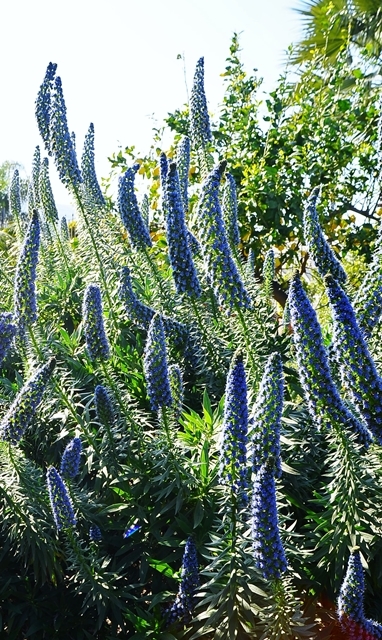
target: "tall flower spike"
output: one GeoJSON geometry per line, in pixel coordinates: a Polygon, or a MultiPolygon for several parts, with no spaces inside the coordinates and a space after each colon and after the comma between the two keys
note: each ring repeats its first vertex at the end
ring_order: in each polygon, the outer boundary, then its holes
{"type": "Polygon", "coordinates": [[[202,251],[207,275],[212,284],[215,294],[218,298],[219,302],[230,309],[234,306],[249,308],[251,303],[248,293],[245,289],[230,251],[222,215],[219,199],[219,184],[227,163],[223,162],[214,168],[203,183],[201,194],[198,205],[197,217],[202,251]]]}
{"type": "Polygon", "coordinates": [[[333,347],[339,366],[343,385],[348,391],[352,401],[366,421],[368,427],[375,437],[378,443],[382,445],[382,379],[378,373],[361,331],[358,326],[353,308],[346,294],[332,276],[326,276],[325,281],[333,317],[333,347]]]}
{"type": "Polygon", "coordinates": [[[374,328],[380,320],[382,313],[382,249],[379,249],[374,256],[372,262],[367,271],[363,281],[358,290],[358,292],[353,304],[357,319],[358,324],[366,339],[369,338],[374,328]]]}
{"type": "Polygon", "coordinates": [[[287,562],[279,531],[276,498],[275,481],[273,471],[267,464],[263,464],[256,475],[253,489],[252,508],[252,535],[254,546],[254,550],[255,564],[265,580],[275,580],[280,578],[282,574],[287,568],[287,562]]]}
{"type": "Polygon", "coordinates": [[[69,443],[66,447],[62,456],[61,465],[60,470],[61,476],[72,479],[78,474],[79,470],[80,461],[82,450],[82,444],[80,438],[74,437],[69,443]]]}
{"type": "Polygon", "coordinates": [[[178,144],[176,156],[176,163],[178,170],[181,196],[185,215],[188,211],[188,179],[190,164],[190,157],[191,145],[190,140],[187,136],[183,136],[178,144]]]}
{"type": "Polygon", "coordinates": [[[99,286],[95,284],[89,284],[85,290],[83,306],[84,328],[87,350],[91,360],[107,360],[110,355],[110,349],[104,326],[101,293],[99,286]]]}
{"type": "Polygon", "coordinates": [[[101,208],[105,206],[105,201],[101,190],[98,181],[95,169],[94,137],[94,125],[91,123],[85,138],[84,147],[81,163],[81,169],[83,181],[92,205],[96,207],[101,208]]]}
{"type": "Polygon", "coordinates": [[[34,199],[35,207],[40,207],[39,180],[40,168],[41,162],[40,151],[40,147],[36,146],[32,162],[32,174],[31,179],[33,187],[33,195],[34,199]]]}
{"type": "Polygon", "coordinates": [[[316,204],[319,197],[319,188],[315,188],[308,199],[304,212],[304,236],[311,256],[317,269],[322,277],[328,274],[332,274],[339,282],[346,282],[347,276],[340,262],[339,262],[324,236],[318,218],[316,208],[316,204]]]}
{"type": "Polygon", "coordinates": [[[172,407],[175,420],[178,420],[182,411],[184,392],[183,379],[181,370],[179,366],[175,364],[169,367],[169,375],[171,394],[173,400],[172,407]]]}
{"type": "Polygon", "coordinates": [[[266,254],[264,259],[263,270],[263,290],[267,299],[270,300],[272,296],[273,288],[273,282],[275,278],[275,265],[274,252],[271,248],[266,254]]]}
{"type": "Polygon", "coordinates": [[[97,385],[95,389],[94,400],[97,417],[100,423],[105,427],[111,427],[115,422],[115,412],[112,398],[109,391],[105,387],[101,385],[97,385]]]}
{"type": "Polygon", "coordinates": [[[221,482],[230,486],[233,493],[237,495],[240,504],[246,504],[248,500],[247,493],[248,486],[247,453],[248,414],[246,377],[243,362],[243,356],[241,352],[237,352],[233,357],[227,378],[225,395],[224,414],[220,444],[219,469],[219,478],[221,482]]]}
{"type": "Polygon", "coordinates": [[[51,95],[53,88],[53,83],[57,67],[57,65],[50,62],[47,68],[43,82],[39,90],[36,101],[36,107],[35,111],[38,127],[46,149],[50,155],[51,149],[50,127],[51,111],[51,95]]]}
{"type": "Polygon", "coordinates": [[[208,143],[212,141],[212,137],[208,112],[207,103],[204,86],[204,59],[202,56],[198,61],[196,67],[190,101],[190,114],[191,136],[192,143],[195,149],[206,147],[208,143]]]}
{"type": "Polygon", "coordinates": [[[13,321],[13,317],[11,313],[5,312],[0,314],[0,366],[2,365],[3,361],[6,356],[8,351],[17,332],[17,328],[13,321]]]}
{"type": "Polygon", "coordinates": [[[48,362],[37,369],[33,375],[23,386],[0,423],[0,438],[15,444],[21,439],[25,431],[32,422],[38,406],[42,399],[46,386],[55,366],[56,362],[53,357],[48,362]]]}
{"type": "Polygon", "coordinates": [[[82,176],[78,165],[77,158],[72,138],[69,132],[67,120],[65,100],[63,95],[61,77],[55,77],[55,89],[52,100],[50,126],[51,140],[51,155],[53,155],[60,179],[64,185],[71,189],[77,190],[82,182],[82,176]]]}
{"type": "Polygon", "coordinates": [[[227,235],[230,245],[236,247],[240,241],[240,236],[238,226],[238,221],[237,217],[238,213],[238,209],[236,187],[235,181],[233,177],[230,173],[226,173],[226,181],[224,187],[223,193],[222,208],[224,221],[227,232],[227,235]]]}
{"type": "Polygon", "coordinates": [[[139,167],[139,163],[130,168],[119,178],[118,189],[118,207],[122,221],[129,235],[132,246],[136,249],[140,249],[152,246],[151,238],[147,227],[144,222],[140,212],[138,202],[134,188],[135,174],[139,167]]]}
{"type": "Polygon", "coordinates": [[[102,539],[102,533],[100,529],[97,525],[91,525],[89,529],[89,539],[93,542],[99,543],[102,539]]]}
{"type": "Polygon", "coordinates": [[[261,382],[257,398],[252,413],[253,435],[251,439],[251,443],[253,451],[253,469],[256,474],[262,465],[267,463],[269,469],[272,469],[276,477],[281,477],[280,444],[280,437],[281,419],[283,407],[283,378],[281,357],[278,353],[274,353],[268,359],[261,382]]]}
{"type": "MultiPolygon", "coordinates": [[[[143,329],[147,330],[155,314],[155,310],[139,301],[132,287],[130,272],[129,268],[126,266],[121,269],[119,288],[119,296],[125,307],[125,311],[131,320],[143,329]]],[[[173,319],[163,316],[162,321],[166,335],[173,340],[175,345],[181,347],[187,340],[188,334],[185,326],[173,319]]]]}
{"type": "Polygon", "coordinates": [[[171,163],[168,172],[165,188],[165,197],[167,213],[166,220],[166,226],[169,257],[176,289],[178,294],[186,294],[191,297],[200,297],[201,291],[188,240],[188,235],[186,227],[183,207],[177,170],[175,163],[171,163]]]}
{"type": "Polygon", "coordinates": [[[193,538],[189,537],[186,544],[182,562],[181,575],[181,581],[177,595],[174,604],[166,611],[166,621],[168,626],[177,622],[182,621],[185,625],[191,621],[193,612],[196,602],[196,594],[200,584],[196,547],[193,538]]]}
{"type": "Polygon", "coordinates": [[[146,380],[148,394],[152,410],[156,411],[165,406],[170,406],[172,403],[172,399],[169,378],[165,337],[163,325],[160,315],[155,314],[150,324],[144,354],[144,369],[146,380]]]}
{"type": "Polygon", "coordinates": [[[34,209],[27,231],[16,268],[14,298],[14,317],[20,334],[24,334],[26,327],[37,321],[36,281],[36,276],[40,239],[40,225],[37,211],[34,209]]]}
{"type": "Polygon", "coordinates": [[[382,638],[382,625],[372,620],[366,618],[364,614],[364,594],[365,588],[364,575],[359,552],[354,551],[349,558],[346,574],[340,590],[337,607],[338,616],[342,629],[348,638],[356,640],[378,640],[382,638]]]}
{"type": "Polygon", "coordinates": [[[49,174],[49,163],[48,158],[43,158],[41,165],[39,179],[39,192],[41,205],[46,221],[50,222],[54,222],[59,219],[58,212],[52,190],[49,174]]]}
{"type": "Polygon", "coordinates": [[[27,200],[28,214],[29,218],[33,215],[33,211],[36,207],[35,208],[34,192],[32,180],[30,180],[28,184],[27,200]]]}
{"type": "Polygon", "coordinates": [[[50,501],[53,515],[57,530],[65,529],[76,526],[76,519],[73,508],[72,502],[65,484],[55,467],[52,466],[47,469],[47,483],[50,501]]]}
{"type": "Polygon", "coordinates": [[[167,213],[166,196],[165,192],[166,188],[166,182],[168,174],[169,165],[166,154],[163,152],[161,152],[159,161],[160,173],[160,180],[162,192],[162,207],[166,215],[167,213]]]}
{"type": "Polygon", "coordinates": [[[346,408],[332,379],[326,350],[323,344],[321,330],[316,314],[302,286],[299,276],[295,275],[291,284],[288,299],[288,303],[293,332],[299,375],[304,391],[307,403],[308,411],[318,427],[328,427],[336,425],[347,425],[352,431],[356,433],[360,442],[368,446],[371,440],[371,435],[365,425],[355,418],[353,414],[346,408]]]}
{"type": "Polygon", "coordinates": [[[143,220],[147,228],[149,228],[149,216],[150,206],[149,199],[147,194],[144,194],[144,195],[141,202],[141,212],[143,220]]]}
{"type": "Polygon", "coordinates": [[[9,190],[9,202],[10,216],[15,218],[19,225],[21,220],[22,215],[21,206],[21,199],[20,184],[19,169],[15,168],[11,178],[9,190]]]}
{"type": "Polygon", "coordinates": [[[66,217],[63,216],[60,221],[60,227],[61,237],[64,241],[68,242],[70,239],[68,223],[67,222],[66,217]]]}

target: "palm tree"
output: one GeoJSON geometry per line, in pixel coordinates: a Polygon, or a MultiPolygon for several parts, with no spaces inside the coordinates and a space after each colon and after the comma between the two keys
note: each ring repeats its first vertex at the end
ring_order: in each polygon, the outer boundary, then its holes
{"type": "Polygon", "coordinates": [[[305,37],[297,46],[293,62],[302,63],[315,57],[333,64],[342,53],[346,52],[353,57],[359,55],[366,56],[373,65],[380,65],[382,61],[382,0],[305,0],[302,7],[296,10],[303,16],[305,24],[305,37]]]}

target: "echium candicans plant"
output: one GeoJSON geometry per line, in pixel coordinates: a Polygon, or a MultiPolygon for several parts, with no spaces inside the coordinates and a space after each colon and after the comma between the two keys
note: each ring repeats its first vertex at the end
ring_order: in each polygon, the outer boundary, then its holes
{"type": "Polygon", "coordinates": [[[188,136],[183,136],[178,144],[176,152],[176,163],[178,171],[180,190],[185,215],[188,211],[189,206],[188,199],[188,180],[190,164],[190,160],[191,144],[188,136]]]}
{"type": "Polygon", "coordinates": [[[107,360],[110,355],[110,346],[105,331],[103,315],[101,291],[97,284],[89,284],[85,290],[83,304],[83,313],[84,329],[87,351],[91,360],[94,361],[98,360],[103,361],[107,360]]]}
{"type": "Polygon", "coordinates": [[[213,169],[203,183],[198,205],[197,216],[200,242],[207,275],[217,297],[220,303],[230,310],[233,307],[243,307],[248,309],[251,305],[251,301],[238,272],[237,268],[232,256],[226,234],[219,198],[219,186],[226,164],[225,160],[213,169]]]}
{"type": "Polygon", "coordinates": [[[109,390],[102,385],[97,385],[95,389],[94,396],[94,400],[97,418],[100,423],[105,427],[109,428],[113,426],[115,422],[115,412],[113,400],[109,390]]]}
{"type": "Polygon", "coordinates": [[[39,178],[40,174],[41,160],[40,147],[36,146],[33,157],[32,164],[32,170],[31,181],[33,188],[33,197],[35,206],[37,209],[40,205],[40,193],[39,178]]]}
{"type": "Polygon", "coordinates": [[[192,145],[194,149],[205,148],[212,140],[212,135],[211,131],[204,85],[204,56],[197,61],[193,82],[190,100],[190,128],[192,145]]]}
{"type": "Polygon", "coordinates": [[[374,328],[378,323],[382,314],[382,248],[379,248],[374,255],[373,259],[357,292],[357,294],[353,302],[353,307],[356,314],[357,322],[365,338],[369,338],[374,328]]]}
{"type": "Polygon", "coordinates": [[[69,131],[67,120],[66,107],[62,87],[61,77],[56,77],[54,83],[54,89],[51,102],[50,133],[50,137],[51,145],[50,150],[52,155],[61,181],[66,186],[77,194],[79,188],[82,183],[82,178],[77,159],[75,148],[72,137],[69,131]]]}
{"type": "Polygon", "coordinates": [[[265,580],[279,580],[287,568],[287,561],[280,535],[276,499],[276,491],[273,465],[268,461],[262,465],[256,474],[253,487],[252,502],[252,514],[251,523],[255,565],[262,575],[265,580]]]}
{"type": "Polygon", "coordinates": [[[173,364],[175,365],[170,365],[168,369],[169,375],[171,394],[173,400],[172,405],[172,409],[175,420],[178,420],[182,411],[184,394],[184,388],[182,372],[178,364],[173,364]]]}
{"type": "Polygon", "coordinates": [[[160,176],[160,181],[162,193],[162,208],[166,216],[167,214],[166,195],[165,190],[166,192],[166,183],[169,167],[168,159],[165,153],[161,151],[159,160],[160,176]]]}
{"type": "Polygon", "coordinates": [[[15,219],[21,233],[21,219],[22,215],[21,204],[20,178],[19,174],[19,170],[15,168],[12,175],[9,188],[9,206],[10,214],[11,218],[15,219]]]}
{"type": "Polygon", "coordinates": [[[250,443],[254,473],[258,472],[263,464],[267,463],[269,469],[273,469],[275,476],[281,477],[280,440],[281,419],[283,408],[284,387],[281,355],[273,353],[267,361],[254,407],[251,414],[250,443]]]}
{"type": "Polygon", "coordinates": [[[365,589],[364,574],[359,551],[355,550],[351,554],[349,558],[346,574],[340,590],[337,606],[338,617],[343,631],[350,640],[378,640],[382,638],[382,625],[372,620],[366,618],[364,611],[364,595],[365,589]]]}
{"type": "Polygon", "coordinates": [[[360,442],[368,446],[371,440],[371,434],[365,425],[348,410],[341,398],[338,390],[333,381],[329,365],[327,352],[323,344],[321,329],[315,312],[303,288],[299,275],[296,274],[291,283],[288,298],[288,304],[293,333],[299,375],[307,403],[308,410],[312,418],[318,427],[339,427],[345,424],[356,434],[360,442]]]}
{"type": "Polygon", "coordinates": [[[8,312],[0,313],[0,366],[1,366],[11,346],[13,340],[17,332],[17,328],[13,321],[13,315],[8,312]]]}
{"type": "Polygon", "coordinates": [[[40,224],[37,210],[34,210],[27,230],[16,268],[14,291],[14,318],[18,328],[18,332],[22,335],[25,333],[25,329],[35,322],[37,318],[36,281],[37,268],[40,242],[40,224]]]}
{"type": "Polygon", "coordinates": [[[57,68],[57,64],[49,62],[43,82],[41,85],[37,96],[35,112],[39,131],[44,143],[47,152],[50,154],[51,150],[51,146],[50,125],[52,104],[51,103],[51,96],[53,88],[53,84],[57,68]]]}
{"type": "Polygon", "coordinates": [[[248,416],[247,385],[242,352],[238,351],[234,354],[228,374],[226,384],[223,424],[219,446],[220,450],[219,457],[219,479],[221,483],[228,485],[240,504],[245,505],[248,501],[248,479],[247,456],[248,428],[248,416]]]}
{"type": "Polygon", "coordinates": [[[192,257],[192,253],[189,244],[184,212],[180,191],[180,188],[176,164],[171,162],[169,168],[165,185],[166,217],[166,229],[168,246],[169,258],[176,290],[178,294],[184,294],[197,299],[201,294],[201,290],[198,278],[192,257]]]}
{"type": "Polygon", "coordinates": [[[317,186],[308,198],[303,217],[304,225],[304,235],[309,251],[315,265],[321,276],[328,274],[333,275],[339,282],[346,282],[347,276],[341,264],[335,255],[324,236],[319,222],[316,207],[317,201],[319,197],[319,189],[317,186]]]}
{"type": "Polygon", "coordinates": [[[174,602],[165,613],[165,619],[167,626],[180,622],[187,624],[191,621],[196,602],[196,594],[199,588],[200,584],[199,572],[196,547],[193,537],[189,537],[186,543],[183,557],[181,570],[180,574],[181,580],[178,593],[174,602]]]}
{"type": "Polygon", "coordinates": [[[332,276],[327,276],[325,280],[329,301],[333,316],[333,349],[339,366],[342,382],[349,394],[350,398],[361,414],[378,443],[382,445],[382,379],[379,375],[372,357],[357,322],[354,310],[346,294],[332,276]]]}
{"type": "Polygon", "coordinates": [[[59,217],[51,185],[49,174],[49,162],[48,158],[43,158],[40,169],[39,178],[39,197],[41,205],[46,221],[50,222],[54,222],[58,221],[59,217]]]}
{"type": "Polygon", "coordinates": [[[81,169],[84,186],[90,200],[91,204],[98,208],[101,208],[105,206],[105,201],[101,190],[98,181],[95,169],[94,137],[94,126],[92,122],[85,137],[84,148],[81,163],[81,169]]]}
{"type": "Polygon", "coordinates": [[[226,180],[224,185],[222,203],[222,207],[223,217],[227,233],[227,236],[231,247],[237,247],[240,241],[240,236],[238,226],[238,208],[236,188],[236,184],[234,178],[230,173],[226,173],[225,176],[226,180]]]}
{"type": "Polygon", "coordinates": [[[34,198],[34,191],[32,181],[31,179],[28,184],[27,199],[28,212],[28,216],[31,217],[33,213],[33,210],[36,208],[34,198]]]}
{"type": "Polygon", "coordinates": [[[70,441],[66,447],[62,456],[61,462],[60,473],[62,477],[67,478],[73,479],[79,472],[80,458],[81,460],[82,445],[80,437],[75,437],[70,441]]]}
{"type": "MultiPolygon", "coordinates": [[[[155,310],[140,301],[133,290],[132,285],[129,267],[125,266],[121,268],[118,293],[128,316],[132,321],[142,328],[148,330],[151,322],[155,314],[155,310]]],[[[188,335],[186,327],[177,321],[165,316],[161,316],[166,335],[171,337],[175,345],[182,346],[187,341],[188,335]]]]}
{"type": "Polygon", "coordinates": [[[119,178],[118,185],[118,207],[122,222],[128,233],[132,246],[136,249],[141,249],[147,247],[151,247],[152,243],[149,231],[142,217],[139,207],[134,185],[136,172],[139,168],[139,164],[136,164],[130,168],[119,178]]]}
{"type": "Polygon", "coordinates": [[[63,241],[69,242],[70,238],[68,223],[67,222],[66,217],[63,216],[60,221],[60,234],[63,241]]]}
{"type": "Polygon", "coordinates": [[[76,518],[74,512],[73,505],[67,488],[59,473],[54,466],[50,466],[47,471],[47,484],[52,512],[57,530],[66,529],[76,526],[76,518]]]}
{"type": "Polygon", "coordinates": [[[160,314],[155,314],[150,324],[147,337],[144,353],[144,370],[147,386],[147,392],[149,397],[151,409],[156,412],[162,407],[170,406],[172,403],[172,398],[169,377],[166,345],[165,336],[162,320],[160,314]]]}
{"type": "Polygon", "coordinates": [[[30,425],[41,401],[48,382],[56,363],[55,359],[51,358],[48,362],[38,368],[27,382],[22,387],[3,418],[0,423],[0,439],[16,444],[23,436],[26,430],[30,425]]]}

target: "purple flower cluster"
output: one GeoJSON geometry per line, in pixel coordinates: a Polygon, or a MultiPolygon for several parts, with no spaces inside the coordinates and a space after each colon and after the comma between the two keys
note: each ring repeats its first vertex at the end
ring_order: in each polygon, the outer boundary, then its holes
{"type": "Polygon", "coordinates": [[[15,218],[17,220],[21,220],[21,200],[20,183],[19,170],[16,168],[13,173],[10,181],[9,194],[9,208],[10,216],[15,218]]]}
{"type": "Polygon", "coordinates": [[[161,152],[159,161],[160,173],[160,181],[162,192],[162,206],[165,217],[167,214],[166,191],[166,182],[168,174],[169,165],[166,154],[163,152],[161,152]]]}
{"type": "Polygon", "coordinates": [[[100,528],[96,525],[91,525],[89,529],[89,536],[90,540],[97,543],[101,541],[102,539],[102,534],[100,528]]]}
{"type": "Polygon", "coordinates": [[[183,379],[181,370],[179,365],[170,365],[168,370],[170,383],[171,394],[173,401],[172,406],[174,414],[175,419],[178,420],[182,411],[184,392],[183,379]]]}
{"type": "Polygon", "coordinates": [[[36,109],[35,111],[38,127],[46,149],[50,156],[51,149],[50,126],[52,104],[51,106],[51,95],[53,88],[53,84],[57,67],[58,65],[50,62],[47,68],[45,76],[42,84],[40,87],[36,101],[36,109]]]}
{"type": "Polygon", "coordinates": [[[305,393],[308,410],[312,418],[319,427],[330,427],[334,424],[347,426],[356,433],[360,442],[368,446],[371,440],[371,435],[366,426],[354,417],[344,404],[332,379],[326,350],[323,344],[321,330],[316,314],[302,286],[299,276],[295,275],[291,283],[288,300],[297,360],[299,376],[305,393]]]}
{"type": "MultiPolygon", "coordinates": [[[[119,294],[120,298],[124,304],[126,312],[130,319],[144,329],[148,330],[150,324],[155,314],[155,310],[139,301],[133,290],[129,268],[126,265],[121,271],[119,290],[119,294]]],[[[175,320],[162,315],[162,321],[166,335],[172,339],[175,345],[180,347],[186,343],[188,338],[187,330],[185,326],[175,320]]]]}
{"type": "Polygon", "coordinates": [[[59,219],[58,213],[52,189],[49,174],[49,162],[47,157],[42,160],[39,177],[39,190],[41,205],[46,221],[54,222],[59,219]]]}
{"type": "Polygon", "coordinates": [[[52,466],[47,469],[47,484],[52,511],[57,530],[66,529],[76,525],[76,519],[73,508],[72,502],[65,484],[55,467],[52,466]]]}
{"type": "Polygon", "coordinates": [[[109,392],[105,387],[101,385],[97,385],[95,389],[94,398],[95,406],[97,417],[100,423],[104,426],[109,427],[113,425],[115,421],[115,412],[112,398],[109,392]]]}
{"type": "Polygon", "coordinates": [[[231,254],[227,238],[219,200],[219,186],[226,164],[222,162],[212,170],[203,183],[198,208],[197,217],[203,257],[207,274],[220,303],[231,309],[234,305],[247,308],[251,307],[251,301],[240,277],[236,266],[231,254]]]}
{"type": "Polygon", "coordinates": [[[89,284],[85,291],[83,305],[84,329],[87,350],[91,360],[107,360],[110,355],[110,349],[104,326],[101,293],[99,286],[95,284],[89,284]]]}
{"type": "Polygon", "coordinates": [[[287,562],[284,550],[279,533],[275,486],[274,471],[272,467],[265,464],[260,467],[256,475],[253,489],[252,508],[252,535],[254,546],[254,551],[255,565],[260,571],[265,580],[272,580],[279,579],[282,573],[286,571],[287,567],[287,562]]]}
{"type": "Polygon", "coordinates": [[[16,444],[20,440],[32,421],[38,406],[40,403],[47,384],[55,366],[56,362],[52,357],[48,362],[37,369],[32,376],[23,386],[0,423],[0,439],[16,444]]]}
{"type": "Polygon", "coordinates": [[[248,415],[247,390],[246,377],[243,362],[243,356],[241,352],[236,352],[232,360],[226,383],[224,413],[220,445],[219,468],[219,481],[229,485],[233,493],[237,495],[240,503],[245,505],[248,501],[247,491],[248,487],[247,453],[248,415]]]}
{"type": "Polygon", "coordinates": [[[171,163],[168,171],[165,188],[166,216],[166,226],[169,257],[176,289],[178,294],[186,294],[191,297],[200,297],[201,290],[193,260],[188,238],[178,176],[177,168],[175,163],[171,163]]]}
{"type": "Polygon", "coordinates": [[[181,197],[185,214],[188,212],[188,179],[190,164],[190,157],[191,145],[190,140],[187,136],[183,136],[180,141],[177,147],[176,158],[176,163],[178,171],[181,197]]]}
{"type": "Polygon", "coordinates": [[[130,168],[119,178],[118,189],[118,207],[122,221],[129,235],[132,246],[136,249],[141,249],[145,247],[151,247],[152,243],[149,231],[142,217],[135,191],[134,185],[136,172],[139,168],[139,164],[135,164],[132,168],[130,168]]]}
{"type": "Polygon", "coordinates": [[[359,289],[353,304],[357,319],[358,324],[366,339],[370,336],[374,328],[378,322],[382,314],[382,249],[379,249],[374,256],[371,264],[359,289]]]}
{"type": "Polygon", "coordinates": [[[69,443],[66,447],[62,456],[60,470],[61,476],[72,479],[78,474],[82,449],[82,444],[80,438],[74,437],[69,443]]]}
{"type": "Polygon", "coordinates": [[[365,587],[364,580],[364,575],[359,552],[355,551],[350,555],[346,573],[343,583],[340,590],[337,607],[337,612],[342,629],[349,640],[378,640],[382,638],[382,626],[376,622],[365,617],[363,600],[365,587]]]}
{"type": "Polygon", "coordinates": [[[68,127],[65,102],[62,89],[61,77],[55,77],[54,90],[52,97],[50,125],[51,147],[51,154],[53,156],[60,179],[66,186],[77,190],[82,182],[82,178],[78,163],[74,143],[68,127]]]}
{"type": "Polygon", "coordinates": [[[189,537],[186,543],[182,562],[181,573],[181,581],[175,601],[170,608],[166,610],[165,618],[168,626],[178,622],[182,622],[187,624],[191,621],[193,612],[196,602],[196,594],[200,584],[197,555],[195,543],[192,537],[189,537]]]}
{"type": "Polygon", "coordinates": [[[237,220],[238,209],[236,187],[235,181],[233,177],[230,173],[226,173],[226,181],[224,186],[222,204],[223,217],[229,242],[231,246],[237,246],[240,241],[240,236],[238,226],[238,218],[237,220]]]}
{"type": "Polygon", "coordinates": [[[304,212],[304,236],[311,256],[317,269],[322,277],[329,273],[333,275],[338,281],[346,282],[347,276],[340,262],[339,262],[324,236],[318,218],[316,208],[316,204],[319,197],[319,188],[315,188],[308,199],[304,212]]]}
{"type": "Polygon", "coordinates": [[[281,477],[280,442],[280,433],[284,391],[282,367],[282,361],[279,353],[274,353],[269,358],[267,362],[251,417],[251,422],[253,426],[253,435],[251,439],[251,445],[253,453],[253,469],[256,474],[259,471],[261,466],[266,463],[269,469],[272,469],[276,477],[281,477]]]}
{"type": "Polygon", "coordinates": [[[17,327],[13,322],[13,318],[12,313],[4,312],[0,314],[0,367],[3,361],[6,356],[8,351],[17,332],[17,327]]]}
{"type": "Polygon", "coordinates": [[[40,241],[40,225],[37,211],[35,210],[32,214],[16,268],[14,296],[14,317],[20,334],[25,334],[25,328],[37,320],[36,282],[36,274],[40,241]]]}
{"type": "Polygon", "coordinates": [[[152,410],[156,411],[165,406],[171,406],[172,400],[169,377],[165,336],[162,319],[159,314],[155,314],[150,324],[147,337],[144,353],[144,369],[147,385],[147,390],[152,410]]]}
{"type": "Polygon", "coordinates": [[[82,176],[85,188],[90,199],[91,205],[100,208],[105,207],[105,201],[101,190],[98,181],[95,169],[94,137],[94,125],[91,123],[85,138],[84,147],[81,163],[81,168],[82,176]]]}
{"type": "Polygon", "coordinates": [[[31,181],[33,189],[33,199],[35,208],[40,206],[40,189],[39,180],[41,163],[40,150],[39,146],[36,146],[32,162],[32,170],[31,181]]]}
{"type": "Polygon", "coordinates": [[[326,276],[325,281],[331,309],[333,314],[333,347],[339,366],[343,385],[348,391],[352,401],[366,421],[368,427],[379,444],[382,444],[382,380],[379,376],[375,365],[357,322],[354,310],[346,294],[332,276],[326,276]]]}
{"type": "Polygon", "coordinates": [[[208,112],[207,103],[204,86],[204,59],[202,56],[197,62],[190,99],[190,127],[192,144],[195,149],[206,147],[208,143],[212,141],[212,137],[208,112]]]}

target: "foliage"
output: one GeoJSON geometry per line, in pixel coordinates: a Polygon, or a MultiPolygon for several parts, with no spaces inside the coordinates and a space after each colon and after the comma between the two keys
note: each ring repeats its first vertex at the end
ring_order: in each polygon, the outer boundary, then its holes
{"type": "MultiPolygon", "coordinates": [[[[331,338],[331,321],[321,328],[311,302],[314,279],[322,285],[329,245],[341,238],[339,225],[325,243],[319,220],[303,229],[303,213],[308,167],[318,182],[319,162],[305,138],[304,162],[293,164],[280,147],[295,135],[295,113],[281,113],[277,104],[290,108],[287,82],[282,80],[283,104],[275,93],[268,108],[275,116],[266,135],[260,130],[253,101],[254,81],[240,77],[235,39],[227,74],[233,104],[225,103],[225,123],[211,128],[215,141],[191,146],[189,194],[183,170],[180,183],[170,159],[177,157],[188,167],[188,144],[184,138],[164,156],[154,146],[148,159],[114,157],[115,172],[124,171],[117,203],[109,194],[103,204],[94,169],[94,127],[89,127],[81,170],[69,131],[61,79],[51,63],[36,103],[42,136],[77,207],[76,236],[71,238],[42,203],[7,251],[2,251],[0,303],[6,314],[14,313],[13,302],[30,237],[31,224],[41,226],[40,244],[33,243],[33,305],[12,345],[8,335],[13,316],[3,315],[4,358],[0,370],[0,511],[0,633],[6,638],[85,640],[150,639],[263,640],[342,637],[335,609],[340,594],[339,616],[348,615],[348,554],[357,547],[367,572],[360,622],[380,628],[382,566],[380,562],[381,447],[365,427],[368,398],[374,414],[382,411],[370,380],[363,387],[359,412],[352,404],[359,375],[339,377],[338,369],[346,365],[349,353],[338,345],[340,319],[334,314],[334,345],[325,349],[331,338]],[[281,325],[269,292],[278,273],[270,243],[285,232],[262,217],[262,238],[250,234],[246,240],[265,275],[264,286],[254,279],[254,264],[237,251],[231,224],[236,215],[224,215],[222,180],[227,165],[238,186],[241,229],[250,224],[256,201],[266,209],[273,184],[288,216],[296,238],[315,247],[314,263],[303,262],[311,280],[294,276],[288,303],[290,318],[281,325]],[[161,208],[142,215],[134,184],[136,172],[156,179],[149,193],[150,204],[161,202],[161,208]],[[193,266],[199,284],[198,295],[188,295],[179,285],[179,271],[193,266]],[[178,226],[189,249],[183,257],[170,246],[173,224],[178,226]],[[248,100],[248,128],[235,100],[248,100]],[[212,159],[217,161],[201,185],[199,179],[212,159]],[[232,87],[245,82],[248,92],[236,95],[232,87]],[[158,163],[160,156],[168,177],[161,182],[158,163]],[[260,153],[268,160],[256,165],[260,153]],[[244,148],[235,161],[234,149],[244,148]]],[[[354,141],[345,160],[331,178],[336,195],[353,193],[373,168],[374,151],[368,149],[364,168],[354,141]],[[355,161],[347,183],[340,176],[355,161]]],[[[377,372],[381,362],[379,325],[375,323],[362,347],[362,366],[377,372]]],[[[316,96],[303,108],[309,92],[301,89],[301,111],[308,136],[316,96]]],[[[354,276],[346,287],[347,315],[355,299],[358,282],[354,276]]],[[[357,296],[357,313],[351,316],[351,328],[358,339],[357,322],[367,301],[357,296]]],[[[283,254],[286,266],[301,259],[291,241],[283,254]]],[[[196,85],[199,97],[205,94],[199,62],[196,85]]],[[[203,130],[208,131],[204,99],[200,100],[203,130]]],[[[331,120],[328,134],[324,141],[336,142],[331,120]]],[[[35,206],[43,194],[31,192],[35,206]]],[[[382,314],[377,295],[372,308],[382,314]]],[[[380,264],[375,260],[370,268],[373,275],[380,264]]]]}

